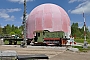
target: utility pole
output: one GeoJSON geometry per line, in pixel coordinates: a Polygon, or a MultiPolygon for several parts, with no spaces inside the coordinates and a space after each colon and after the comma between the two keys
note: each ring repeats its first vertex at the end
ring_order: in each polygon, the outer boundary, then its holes
{"type": "Polygon", "coordinates": [[[86,22],[84,14],[84,12],[83,12],[84,24],[84,44],[83,48],[87,48],[87,44],[88,44],[86,40],[86,22]]]}
{"type": "Polygon", "coordinates": [[[23,41],[24,43],[24,47],[27,47],[27,43],[26,32],[26,0],[24,0],[24,7],[23,20],[23,31],[24,37],[23,41]]]}

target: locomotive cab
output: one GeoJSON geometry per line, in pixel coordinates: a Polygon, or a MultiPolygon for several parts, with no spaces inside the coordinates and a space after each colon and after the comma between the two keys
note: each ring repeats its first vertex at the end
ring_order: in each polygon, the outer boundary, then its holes
{"type": "Polygon", "coordinates": [[[42,42],[44,42],[44,38],[43,40],[45,33],[46,32],[50,32],[47,30],[38,30],[40,31],[36,31],[32,32],[34,33],[34,44],[39,45],[47,45],[42,42]]]}

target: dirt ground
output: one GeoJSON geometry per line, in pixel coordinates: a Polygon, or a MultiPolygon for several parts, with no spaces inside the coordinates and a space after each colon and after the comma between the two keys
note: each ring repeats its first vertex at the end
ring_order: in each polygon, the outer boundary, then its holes
{"type": "Polygon", "coordinates": [[[5,50],[12,50],[16,51],[18,55],[25,54],[44,54],[48,56],[50,58],[47,60],[90,60],[90,51],[86,52],[76,52],[66,51],[66,48],[62,49],[56,48],[48,48],[50,47],[45,48],[41,47],[42,48],[38,47],[33,47],[23,48],[16,46],[0,46],[0,50],[4,51],[5,50]]]}

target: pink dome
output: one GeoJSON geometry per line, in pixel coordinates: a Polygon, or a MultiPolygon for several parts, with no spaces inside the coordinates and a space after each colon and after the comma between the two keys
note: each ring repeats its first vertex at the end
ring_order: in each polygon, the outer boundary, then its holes
{"type": "Polygon", "coordinates": [[[68,36],[69,36],[71,32],[70,25],[70,20],[68,15],[65,11],[64,9],[57,5],[49,3],[45,4],[43,4],[38,6],[32,10],[28,17],[27,22],[27,38],[33,38],[34,36],[33,35],[33,31],[42,30],[57,31],[64,31],[67,37],[68,36]]]}

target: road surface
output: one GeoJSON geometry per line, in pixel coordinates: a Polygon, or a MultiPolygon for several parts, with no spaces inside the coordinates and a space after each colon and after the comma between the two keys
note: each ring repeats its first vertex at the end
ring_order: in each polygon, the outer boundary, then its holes
{"type": "Polygon", "coordinates": [[[60,48],[62,47],[56,48],[58,47],[54,48],[56,47],[38,47],[40,46],[36,47],[37,46],[33,47],[35,46],[29,46],[26,48],[22,48],[16,45],[17,46],[13,46],[7,45],[9,46],[4,45],[0,45],[0,50],[4,51],[5,50],[12,50],[16,51],[18,55],[25,54],[23,55],[28,54],[44,54],[48,56],[50,58],[47,60],[90,60],[90,51],[86,52],[87,53],[81,52],[75,52],[67,51],[65,47],[64,47],[60,48]]]}

